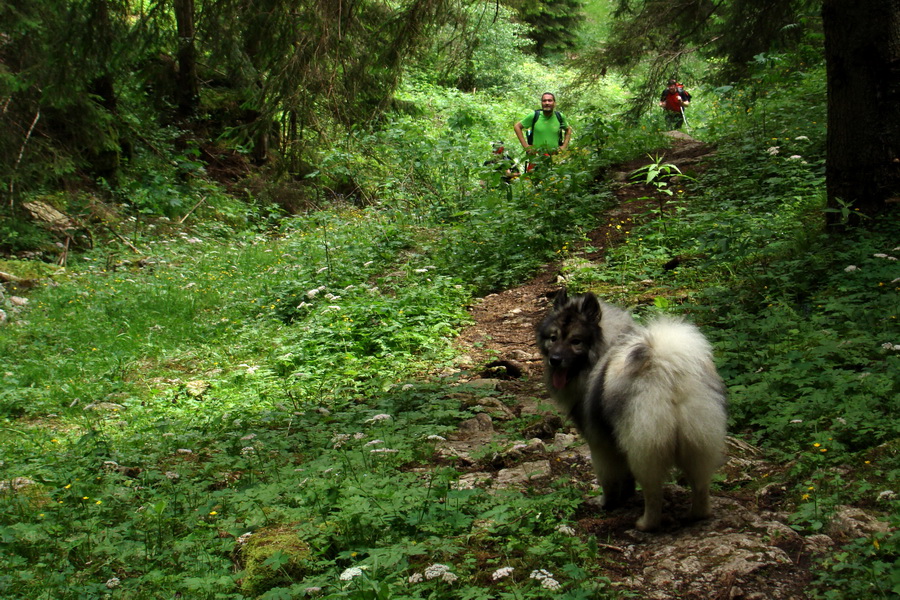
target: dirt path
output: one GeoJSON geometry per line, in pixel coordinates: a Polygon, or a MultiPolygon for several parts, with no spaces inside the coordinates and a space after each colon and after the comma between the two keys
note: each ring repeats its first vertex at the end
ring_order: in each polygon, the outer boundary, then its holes
{"type": "MultiPolygon", "coordinates": [[[[542,367],[534,341],[534,327],[549,306],[548,298],[559,288],[559,264],[549,264],[528,283],[482,299],[470,312],[476,322],[459,337],[469,366],[481,375],[474,383],[499,390],[498,399],[478,403],[480,414],[465,423],[441,451],[463,471],[462,485],[538,489],[561,476],[570,477],[573,485],[585,490],[585,501],[578,514],[579,536],[597,536],[606,555],[604,563],[617,565],[607,575],[620,586],[649,599],[805,599],[810,579],[810,558],[834,545],[841,532],[803,537],[788,526],[787,487],[768,478],[780,468],[766,462],[760,451],[735,439],[729,439],[729,461],[722,470],[726,477],[713,494],[714,518],[701,523],[679,522],[676,516],[687,511],[687,491],[674,484],[667,487],[667,518],[660,533],[646,534],[632,528],[642,506],[639,498],[623,509],[607,513],[589,503],[598,493],[586,446],[548,401],[541,380],[542,367]],[[490,442],[505,449],[488,459],[471,457],[490,442]],[[515,428],[522,422],[532,423],[522,430],[515,428]]],[[[624,185],[617,194],[622,202],[608,214],[607,224],[590,233],[592,250],[584,256],[591,261],[601,260],[608,245],[619,239],[614,224],[646,210],[646,205],[623,201],[646,195],[647,191],[624,185]]],[[[676,133],[673,148],[665,153],[665,160],[684,168],[703,160],[714,149],[685,135],[676,133]]],[[[838,519],[846,530],[872,525],[850,509],[838,519]]],[[[650,161],[645,160],[621,166],[620,181],[627,173],[650,161]]]]}

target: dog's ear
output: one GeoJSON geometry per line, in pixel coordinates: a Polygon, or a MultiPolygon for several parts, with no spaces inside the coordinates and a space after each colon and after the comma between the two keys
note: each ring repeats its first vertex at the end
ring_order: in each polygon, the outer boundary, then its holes
{"type": "Polygon", "coordinates": [[[581,296],[581,312],[590,322],[599,322],[601,314],[601,307],[598,299],[593,293],[587,292],[581,296]]]}
{"type": "Polygon", "coordinates": [[[561,287],[555,295],[553,307],[554,311],[559,311],[564,308],[568,301],[567,291],[565,287],[561,287]]]}

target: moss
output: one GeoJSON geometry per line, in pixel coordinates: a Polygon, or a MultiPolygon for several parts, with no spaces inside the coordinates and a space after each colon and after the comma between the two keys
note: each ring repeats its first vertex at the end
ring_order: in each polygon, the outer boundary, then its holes
{"type": "Polygon", "coordinates": [[[297,532],[290,525],[280,525],[257,530],[249,539],[241,550],[245,575],[240,586],[245,593],[255,596],[259,595],[272,588],[289,584],[301,579],[306,575],[312,552],[310,546],[298,536],[297,532]],[[270,564],[265,563],[277,554],[281,555],[270,564]]]}

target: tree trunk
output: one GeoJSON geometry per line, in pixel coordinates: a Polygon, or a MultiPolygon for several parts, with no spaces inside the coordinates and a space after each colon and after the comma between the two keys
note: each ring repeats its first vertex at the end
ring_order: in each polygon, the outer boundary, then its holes
{"type": "Polygon", "coordinates": [[[847,207],[851,208],[849,223],[861,220],[856,211],[867,216],[873,216],[892,207],[896,209],[896,197],[900,195],[900,0],[824,0],[822,13],[825,42],[828,99],[826,182],[829,211],[827,221],[832,226],[847,222],[847,207]]]}
{"type": "Polygon", "coordinates": [[[199,87],[196,68],[196,49],[194,41],[195,32],[194,17],[194,0],[174,0],[174,7],[176,19],[178,41],[178,49],[177,54],[178,68],[176,86],[176,96],[179,114],[183,117],[189,117],[195,115],[199,91],[199,87]]]}

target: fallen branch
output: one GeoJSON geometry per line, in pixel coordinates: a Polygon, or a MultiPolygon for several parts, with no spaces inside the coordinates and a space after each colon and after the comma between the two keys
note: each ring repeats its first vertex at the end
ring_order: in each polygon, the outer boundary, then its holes
{"type": "Polygon", "coordinates": [[[5,272],[0,272],[0,280],[10,283],[20,284],[24,284],[28,282],[27,280],[13,275],[5,272]]]}
{"type": "Polygon", "coordinates": [[[13,207],[14,176],[17,171],[23,157],[28,141],[29,141],[36,124],[40,117],[40,110],[38,110],[30,126],[20,149],[19,153],[12,170],[12,176],[10,177],[9,188],[10,203],[9,206],[13,207]]]}
{"type": "Polygon", "coordinates": [[[179,221],[178,224],[183,224],[186,219],[191,214],[205,201],[206,197],[204,195],[179,221]]]}
{"type": "Polygon", "coordinates": [[[124,237],[114,230],[111,226],[104,222],[102,225],[111,233],[123,243],[131,249],[134,253],[139,254],[143,254],[133,244],[124,237]]]}

